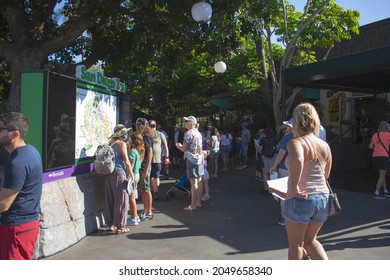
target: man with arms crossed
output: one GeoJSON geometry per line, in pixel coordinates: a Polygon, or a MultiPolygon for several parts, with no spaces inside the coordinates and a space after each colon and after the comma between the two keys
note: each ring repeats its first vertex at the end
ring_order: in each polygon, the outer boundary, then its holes
{"type": "Polygon", "coordinates": [[[40,154],[35,147],[26,143],[24,139],[28,131],[28,119],[20,113],[14,112],[10,112],[0,115],[0,143],[10,155],[9,160],[5,168],[5,174],[4,185],[0,190],[0,260],[15,260],[24,259],[31,260],[34,252],[34,248],[39,232],[39,222],[40,204],[42,189],[42,162],[40,154]]]}

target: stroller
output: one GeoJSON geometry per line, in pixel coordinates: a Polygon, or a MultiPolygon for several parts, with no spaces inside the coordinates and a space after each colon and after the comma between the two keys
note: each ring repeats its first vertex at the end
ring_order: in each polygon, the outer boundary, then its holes
{"type": "Polygon", "coordinates": [[[167,200],[171,198],[174,198],[176,193],[174,192],[178,191],[184,194],[189,197],[191,196],[191,192],[188,187],[190,186],[190,182],[186,175],[183,175],[180,179],[175,181],[174,185],[162,196],[162,200],[166,201],[167,200]]]}

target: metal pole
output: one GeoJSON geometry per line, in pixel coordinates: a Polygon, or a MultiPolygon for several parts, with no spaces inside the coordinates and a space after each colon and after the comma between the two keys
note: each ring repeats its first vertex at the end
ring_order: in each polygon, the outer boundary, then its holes
{"type": "Polygon", "coordinates": [[[342,130],[342,124],[343,126],[342,117],[342,107],[343,97],[341,96],[340,95],[338,99],[339,119],[339,144],[341,144],[342,130]]]}
{"type": "Polygon", "coordinates": [[[285,87],[284,74],[285,68],[283,65],[281,68],[281,73],[280,84],[281,88],[282,106],[281,119],[282,121],[286,119],[286,106],[285,91],[285,87]]]}

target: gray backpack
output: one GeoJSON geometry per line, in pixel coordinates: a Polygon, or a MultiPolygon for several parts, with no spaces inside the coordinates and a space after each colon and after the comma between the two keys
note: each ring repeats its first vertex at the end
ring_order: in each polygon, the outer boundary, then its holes
{"type": "Polygon", "coordinates": [[[115,168],[115,153],[113,149],[110,145],[104,144],[98,146],[95,155],[94,168],[95,172],[99,174],[106,175],[112,174],[115,168]]]}

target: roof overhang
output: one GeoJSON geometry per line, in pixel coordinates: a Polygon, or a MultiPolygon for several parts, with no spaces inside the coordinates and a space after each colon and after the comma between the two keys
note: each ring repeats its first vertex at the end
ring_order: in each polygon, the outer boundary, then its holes
{"type": "Polygon", "coordinates": [[[284,70],[284,85],[294,87],[316,88],[325,89],[338,90],[367,93],[385,93],[390,92],[390,46],[380,48],[335,58],[318,62],[290,68],[284,70]]]}

